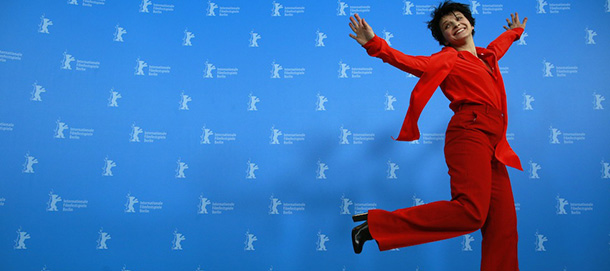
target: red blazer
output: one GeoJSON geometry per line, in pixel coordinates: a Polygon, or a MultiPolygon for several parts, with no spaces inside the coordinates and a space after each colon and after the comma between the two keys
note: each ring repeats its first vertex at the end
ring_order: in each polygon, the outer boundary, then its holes
{"type": "Polygon", "coordinates": [[[505,32],[484,48],[476,47],[478,57],[467,51],[458,51],[451,47],[444,47],[441,51],[430,56],[415,56],[407,55],[390,47],[384,40],[376,36],[363,46],[369,55],[380,58],[385,62],[420,78],[411,94],[409,107],[399,135],[396,140],[405,141],[417,140],[420,134],[417,124],[420,114],[438,86],[450,101],[450,107],[454,112],[458,110],[460,105],[464,103],[474,103],[490,105],[504,112],[504,126],[503,137],[495,149],[495,158],[506,165],[523,171],[519,158],[509,145],[506,139],[506,133],[508,120],[507,116],[506,97],[503,80],[499,70],[498,61],[505,53],[515,40],[519,39],[524,30],[523,28],[516,28],[505,32]],[[491,70],[483,63],[481,59],[488,64],[491,70]]]}

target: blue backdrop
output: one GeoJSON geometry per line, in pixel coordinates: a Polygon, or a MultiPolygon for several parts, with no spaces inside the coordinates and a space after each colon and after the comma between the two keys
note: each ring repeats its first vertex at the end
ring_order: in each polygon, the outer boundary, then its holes
{"type": "MultiPolygon", "coordinates": [[[[1,2],[0,18],[0,270],[350,270],[479,270],[481,233],[380,253],[373,241],[366,244],[362,255],[353,254],[350,237],[352,215],[373,208],[392,210],[449,198],[449,180],[443,156],[444,131],[451,115],[446,98],[437,90],[420,118],[421,140],[410,143],[390,140],[398,134],[416,78],[366,55],[365,50],[349,37],[348,16],[358,11],[378,34],[400,51],[414,55],[429,55],[441,49],[424,25],[437,1],[419,0],[260,1],[212,0],[35,0],[1,2]]],[[[485,46],[502,32],[505,20],[513,11],[530,18],[522,39],[516,42],[500,62],[508,96],[508,140],[520,157],[526,171],[510,170],[518,217],[520,270],[607,270],[610,266],[610,165],[608,83],[610,6],[606,0],[482,0],[468,2],[476,19],[476,45],[485,46]]]]}

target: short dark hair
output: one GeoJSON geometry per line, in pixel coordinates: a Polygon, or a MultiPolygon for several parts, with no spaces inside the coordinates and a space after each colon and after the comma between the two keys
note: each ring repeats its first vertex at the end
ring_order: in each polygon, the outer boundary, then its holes
{"type": "MultiPolygon", "coordinates": [[[[441,46],[445,46],[446,41],[443,35],[440,25],[440,21],[444,16],[452,13],[458,11],[462,13],[474,28],[475,20],[472,16],[469,5],[460,3],[457,3],[450,0],[445,1],[440,3],[438,7],[433,10],[431,14],[432,20],[428,21],[427,24],[428,27],[431,31],[433,37],[438,41],[441,46]]],[[[472,34],[473,36],[475,32],[473,28],[472,34]]]]}

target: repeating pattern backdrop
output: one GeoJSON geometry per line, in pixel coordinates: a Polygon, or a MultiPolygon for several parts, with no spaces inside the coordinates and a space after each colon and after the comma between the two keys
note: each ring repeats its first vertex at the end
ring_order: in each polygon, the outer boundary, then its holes
{"type": "MultiPolygon", "coordinates": [[[[438,90],[420,118],[421,140],[410,143],[390,140],[398,134],[416,78],[366,55],[365,50],[349,37],[348,16],[356,12],[368,20],[378,35],[400,50],[411,55],[429,55],[441,49],[424,26],[436,1],[421,0],[257,1],[219,0],[37,0],[29,1],[2,1],[0,11],[0,258],[0,270],[423,270],[478,270],[482,238],[478,232],[453,239],[381,253],[371,241],[360,256],[351,251],[351,215],[373,208],[397,209],[449,198],[449,179],[443,157],[444,131],[452,113],[444,96],[438,90]]],[[[517,210],[521,270],[607,270],[610,266],[610,165],[608,83],[610,5],[605,0],[481,0],[468,2],[476,19],[476,45],[485,46],[502,32],[505,20],[513,11],[530,18],[525,33],[500,62],[508,96],[509,115],[508,140],[522,160],[525,171],[510,170],[517,210]]]]}

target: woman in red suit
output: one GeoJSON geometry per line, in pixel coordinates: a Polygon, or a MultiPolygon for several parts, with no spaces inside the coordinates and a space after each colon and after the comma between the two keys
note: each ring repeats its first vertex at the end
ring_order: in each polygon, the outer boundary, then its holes
{"type": "Polygon", "coordinates": [[[483,234],[481,271],[518,271],[517,243],[518,239],[516,215],[511,186],[506,166],[522,170],[519,158],[510,147],[506,139],[507,119],[506,95],[498,61],[513,43],[523,33],[527,18],[521,22],[517,13],[512,14],[505,31],[485,48],[475,46],[473,38],[475,21],[467,5],[445,0],[432,13],[433,19],[427,24],[433,36],[444,49],[430,56],[413,56],[404,54],[392,48],[382,39],[376,36],[367,22],[356,14],[351,18],[350,26],[354,33],[349,35],[366,49],[368,54],[420,78],[412,92],[408,111],[397,140],[411,141],[419,138],[418,119],[425,105],[438,86],[450,101],[450,107],[455,113],[447,127],[444,152],[449,171],[451,186],[451,200],[435,202],[391,212],[377,209],[353,217],[354,221],[366,221],[352,230],[352,239],[355,252],[360,253],[365,241],[374,239],[378,243],[380,251],[457,237],[480,229],[483,234]]]}

